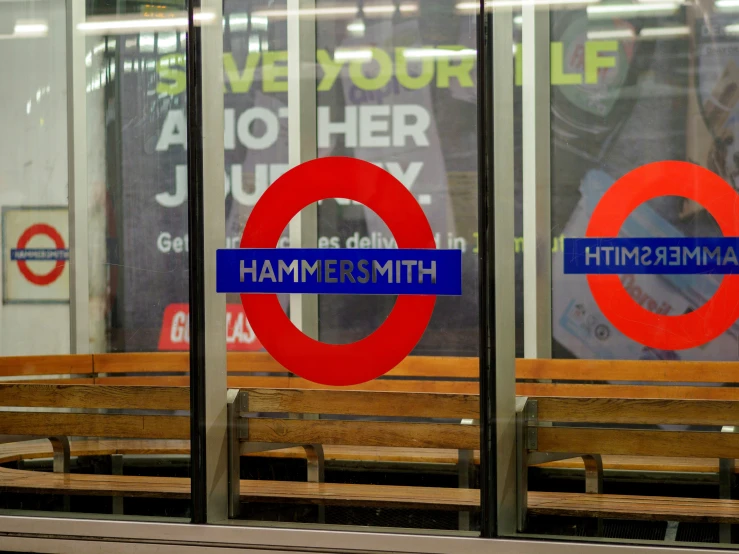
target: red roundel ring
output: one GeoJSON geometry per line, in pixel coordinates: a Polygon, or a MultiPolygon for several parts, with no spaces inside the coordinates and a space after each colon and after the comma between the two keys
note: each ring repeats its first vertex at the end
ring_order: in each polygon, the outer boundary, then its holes
{"type": "MultiPolygon", "coordinates": [[[[724,236],[739,237],[739,197],[732,187],[720,177],[707,169],[687,162],[666,161],[647,164],[628,173],[615,182],[602,197],[592,214],[585,237],[616,237],[623,223],[640,204],[661,196],[673,195],[688,198],[702,205],[716,220],[724,236]]],[[[658,315],[641,307],[629,294],[621,283],[618,275],[588,275],[588,282],[595,301],[606,318],[626,336],[646,346],[664,350],[679,350],[697,347],[721,335],[739,318],[739,275],[725,275],[712,298],[693,312],[681,315],[658,315]]]]}
{"type": "MultiPolygon", "coordinates": [[[[25,249],[31,238],[40,234],[48,236],[54,243],[56,248],[61,250],[65,248],[64,242],[61,236],[56,229],[47,224],[34,224],[24,231],[17,243],[17,249],[25,249]]],[[[48,273],[39,275],[31,271],[25,260],[17,261],[18,267],[24,277],[30,282],[36,285],[43,286],[49,285],[58,279],[64,270],[64,260],[57,260],[52,270],[48,273]]]]}
{"type": "MultiPolygon", "coordinates": [[[[299,165],[285,173],[266,190],[255,206],[246,224],[240,244],[240,248],[275,248],[290,220],[306,206],[323,199],[338,198],[354,200],[373,210],[385,223],[393,234],[399,248],[435,248],[434,235],[423,211],[407,188],[387,172],[368,162],[348,157],[329,157],[316,159],[299,165]]],[[[436,300],[435,296],[399,295],[391,312],[379,328],[364,339],[348,344],[338,345],[322,343],[307,336],[297,329],[284,312],[275,294],[241,294],[241,300],[248,320],[265,349],[282,365],[306,379],[323,385],[345,386],[363,383],[383,375],[400,363],[412,350],[421,338],[431,318],[436,300]]]]}

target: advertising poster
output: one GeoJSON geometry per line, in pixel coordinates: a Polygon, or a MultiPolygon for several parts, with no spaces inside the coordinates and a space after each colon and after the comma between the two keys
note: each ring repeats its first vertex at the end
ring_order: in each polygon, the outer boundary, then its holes
{"type": "MultiPolygon", "coordinates": [[[[737,359],[739,327],[701,347],[679,352],[654,351],[624,336],[607,321],[594,302],[584,275],[564,275],[562,268],[563,239],[583,236],[594,206],[614,182],[629,171],[654,161],[687,160],[705,166],[737,187],[739,156],[734,138],[739,102],[739,49],[719,16],[695,22],[698,40],[636,40],[639,28],[620,20],[600,21],[601,36],[592,35],[584,10],[552,12],[551,72],[553,317],[554,357],[596,358],[737,359]]],[[[430,325],[413,354],[477,356],[477,113],[475,31],[468,17],[450,12],[447,25],[438,25],[439,13],[425,15],[423,9],[412,17],[367,18],[362,21],[318,18],[316,53],[317,136],[318,156],[352,156],[375,163],[399,179],[414,195],[431,224],[438,247],[460,249],[463,254],[463,296],[439,298],[430,325]]],[[[175,35],[168,50],[145,48],[143,41],[124,42],[121,79],[120,202],[113,202],[108,246],[116,298],[113,321],[123,331],[113,350],[179,350],[187,346],[187,252],[186,86],[183,36],[175,35]]],[[[288,169],[286,20],[276,9],[266,15],[245,12],[243,2],[224,3],[225,152],[224,205],[226,216],[226,247],[237,247],[244,224],[261,194],[288,169]]],[[[319,248],[393,247],[394,239],[382,221],[370,210],[346,199],[319,202],[319,248]]],[[[656,313],[671,315],[693,310],[713,294],[721,278],[713,276],[622,275],[622,284],[639,305],[656,313]]],[[[320,340],[346,344],[368,336],[388,316],[395,297],[324,295],[319,298],[320,340]]],[[[622,236],[714,236],[719,230],[705,210],[680,197],[661,197],[635,210],[622,229],[622,236]]],[[[525,58],[518,25],[514,31],[516,211],[516,303],[517,353],[521,356],[523,334],[521,153],[521,83],[525,58]]],[[[261,349],[246,320],[242,322],[238,295],[227,296],[230,350],[261,349]]],[[[286,231],[279,246],[289,246],[286,231]]]]}
{"type": "MultiPolygon", "coordinates": [[[[368,18],[362,37],[346,32],[347,22],[319,20],[317,52],[317,112],[319,156],[353,156],[369,161],[388,171],[413,193],[429,220],[439,247],[462,249],[464,270],[463,297],[439,297],[431,324],[415,353],[477,355],[476,172],[476,104],[453,97],[453,90],[475,91],[475,58],[458,40],[458,28],[425,37],[417,19],[368,18]],[[454,129],[441,134],[440,127],[454,120],[454,129]]],[[[176,51],[164,54],[144,53],[139,46],[123,50],[122,99],[122,167],[121,201],[113,210],[117,231],[110,241],[118,255],[120,324],[126,331],[121,347],[130,350],[177,350],[187,348],[187,205],[185,60],[180,42],[176,51]]],[[[225,162],[224,189],[227,247],[236,247],[252,208],[266,188],[288,169],[286,21],[252,14],[250,32],[243,28],[243,3],[226,3],[225,12],[229,24],[224,32],[225,122],[225,162]]],[[[394,248],[393,235],[372,211],[349,200],[333,199],[319,202],[319,248],[394,248]]],[[[391,310],[395,297],[324,295],[319,300],[320,339],[326,342],[346,343],[361,339],[377,328],[391,310]]],[[[229,350],[260,349],[248,323],[242,319],[238,295],[228,295],[229,350]]],[[[279,246],[288,246],[286,232],[279,246]]]]}

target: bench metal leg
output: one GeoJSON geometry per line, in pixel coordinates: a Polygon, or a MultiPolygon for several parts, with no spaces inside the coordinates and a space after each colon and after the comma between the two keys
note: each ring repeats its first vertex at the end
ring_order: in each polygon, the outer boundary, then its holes
{"type": "Polygon", "coordinates": [[[314,483],[323,483],[325,480],[325,460],[323,447],[319,444],[312,444],[310,445],[302,445],[306,452],[307,464],[307,481],[314,483]]]}
{"type": "MultiPolygon", "coordinates": [[[[473,451],[465,449],[458,451],[458,461],[457,465],[458,473],[458,487],[461,489],[469,489],[471,485],[471,474],[474,461],[473,456],[473,451]]],[[[459,511],[459,530],[464,531],[470,531],[470,519],[471,515],[469,511],[459,511]]]]}
{"type": "MultiPolygon", "coordinates": [[[[601,455],[592,455],[588,454],[582,456],[585,468],[585,485],[586,493],[599,494],[603,494],[603,468],[601,455]]],[[[603,522],[602,518],[597,518],[596,536],[603,536],[603,522]]]]}
{"type": "Polygon", "coordinates": [[[240,515],[240,447],[238,423],[239,423],[240,393],[239,389],[229,389],[227,392],[227,416],[228,458],[229,518],[233,519],[240,515]]]}
{"type": "Polygon", "coordinates": [[[517,530],[521,532],[525,531],[527,522],[527,503],[528,481],[528,451],[526,441],[527,424],[526,423],[525,410],[527,401],[527,397],[516,397],[516,431],[517,481],[516,485],[517,497],[517,530]]]}
{"type": "Polygon", "coordinates": [[[665,534],[665,539],[664,537],[665,542],[675,542],[677,538],[677,534],[679,525],[679,522],[675,521],[668,521],[665,534]]]}
{"type": "MultiPolygon", "coordinates": [[[[719,499],[731,499],[735,478],[735,459],[719,459],[719,499]]],[[[732,544],[732,530],[733,526],[730,524],[719,524],[719,539],[721,543],[732,544]]]]}
{"type": "MultiPolygon", "coordinates": [[[[110,456],[111,460],[111,475],[123,475],[123,454],[114,454],[110,456]]],[[[114,496],[112,499],[112,514],[121,515],[125,512],[123,508],[124,499],[122,496],[114,496]]]]}
{"type": "Polygon", "coordinates": [[[603,494],[603,470],[602,459],[600,455],[589,455],[582,455],[585,467],[585,477],[586,493],[603,494]]]}

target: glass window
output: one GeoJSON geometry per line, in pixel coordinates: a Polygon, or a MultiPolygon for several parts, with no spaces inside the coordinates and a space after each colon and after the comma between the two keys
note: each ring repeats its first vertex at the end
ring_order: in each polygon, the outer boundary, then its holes
{"type": "Polygon", "coordinates": [[[735,244],[735,235],[736,177],[734,153],[735,71],[733,24],[736,14],[730,3],[719,1],[713,7],[672,3],[612,2],[567,2],[534,12],[514,12],[515,122],[517,228],[516,239],[518,357],[516,365],[518,412],[518,534],[625,541],[736,544],[729,515],[734,511],[733,371],[737,361],[735,299],[731,291],[735,244]]]}
{"type": "MultiPolygon", "coordinates": [[[[326,525],[392,531],[412,529],[479,533],[479,459],[477,249],[477,109],[474,10],[458,9],[453,3],[393,2],[318,2],[297,12],[291,3],[231,0],[224,5],[226,248],[238,247],[269,187],[285,186],[291,167],[312,161],[349,158],[369,162],[366,166],[343,165],[348,196],[326,197],[300,211],[265,247],[310,248],[336,252],[336,260],[353,250],[395,249],[400,240],[378,213],[350,195],[385,196],[388,189],[373,184],[375,179],[391,181],[416,214],[419,209],[430,227],[431,245],[461,252],[462,296],[438,296],[430,320],[405,359],[386,368],[377,379],[361,378],[359,365],[346,364],[337,371],[346,386],[338,388],[318,379],[299,358],[311,356],[303,334],[328,346],[367,343],[402,302],[396,295],[340,294],[279,294],[277,307],[302,333],[270,336],[259,308],[234,293],[227,295],[228,384],[233,391],[240,386],[241,420],[250,430],[240,441],[241,502],[232,513],[242,524],[305,526],[326,525]],[[292,54],[301,61],[292,66],[292,54]]],[[[322,168],[300,186],[318,189],[326,184],[332,173],[322,168]]],[[[380,364],[392,347],[389,341],[369,356],[367,365],[380,364]]],[[[424,317],[413,308],[413,319],[424,317]]]]}
{"type": "Polygon", "coordinates": [[[183,387],[163,389],[157,395],[143,385],[188,385],[188,268],[186,256],[188,223],[186,195],[174,204],[168,190],[160,190],[161,175],[185,173],[186,130],[182,114],[177,154],[160,154],[159,134],[174,99],[159,90],[157,69],[184,66],[185,52],[169,57],[185,39],[186,19],[185,9],[120,2],[116,7],[70,2],[3,2],[0,6],[0,64],[5,81],[0,117],[4,129],[0,159],[0,205],[2,212],[2,303],[0,307],[0,465],[3,513],[68,515],[177,521],[190,520],[189,390],[183,387]],[[178,323],[164,335],[159,324],[167,306],[165,288],[179,303],[169,318],[178,323]],[[178,344],[179,353],[152,356],[160,339],[178,344]]]}

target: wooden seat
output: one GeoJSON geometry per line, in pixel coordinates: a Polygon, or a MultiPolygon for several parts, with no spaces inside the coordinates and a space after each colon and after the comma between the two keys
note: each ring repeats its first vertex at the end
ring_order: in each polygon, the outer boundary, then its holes
{"type": "Polygon", "coordinates": [[[417,509],[453,510],[474,510],[480,507],[480,493],[478,489],[369,485],[334,483],[298,483],[282,481],[265,481],[244,480],[240,482],[240,501],[251,501],[294,503],[309,503],[327,505],[350,505],[366,507],[387,507],[417,509]]]}
{"type": "MultiPolygon", "coordinates": [[[[396,486],[383,486],[325,483],[297,483],[293,482],[242,480],[240,484],[240,501],[248,502],[317,503],[328,505],[359,505],[369,507],[423,508],[445,510],[476,509],[480,503],[479,490],[464,489],[396,486]]],[[[4,468],[0,467],[0,490],[5,492],[49,494],[186,499],[190,497],[190,480],[186,478],[47,473],[4,468]]]]}
{"type": "Polygon", "coordinates": [[[58,494],[102,496],[176,498],[190,498],[190,480],[185,478],[132,476],[53,473],[12,469],[0,467],[0,490],[7,492],[31,492],[41,494],[58,494]]]}
{"type": "Polygon", "coordinates": [[[602,494],[541,492],[528,492],[528,511],[532,514],[642,520],[651,520],[731,524],[739,524],[739,501],[718,499],[688,498],[602,494]]]}

